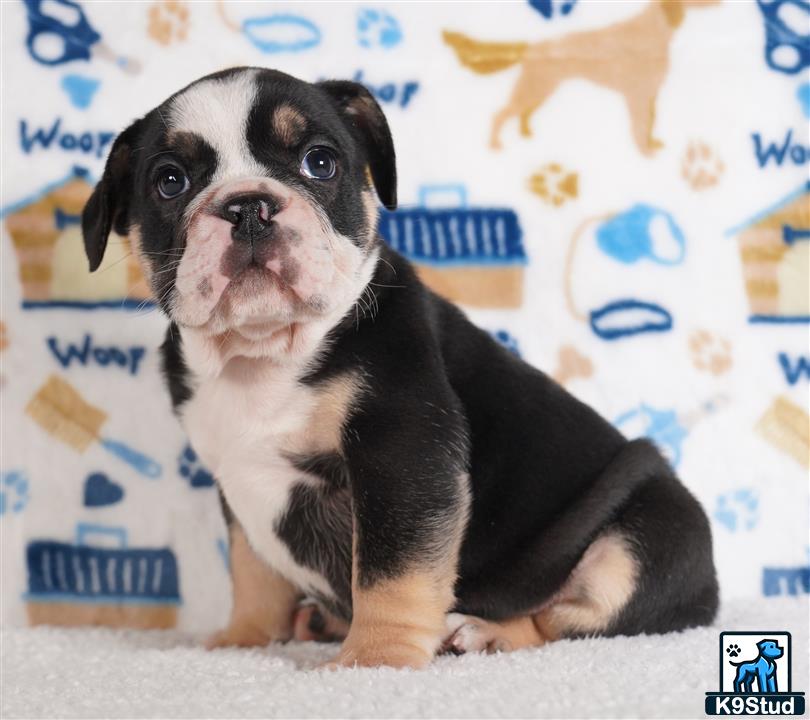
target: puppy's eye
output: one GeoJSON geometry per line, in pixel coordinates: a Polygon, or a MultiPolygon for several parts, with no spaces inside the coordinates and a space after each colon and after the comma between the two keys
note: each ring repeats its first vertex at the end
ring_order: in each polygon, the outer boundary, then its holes
{"type": "Polygon", "coordinates": [[[315,147],[306,152],[301,165],[301,172],[306,176],[313,179],[326,180],[334,177],[337,165],[335,156],[329,148],[321,147],[315,147]]]}
{"type": "Polygon", "coordinates": [[[163,169],[159,172],[157,179],[157,187],[160,194],[164,199],[174,199],[183,193],[189,188],[190,184],[188,177],[177,167],[171,166],[163,169]]]}

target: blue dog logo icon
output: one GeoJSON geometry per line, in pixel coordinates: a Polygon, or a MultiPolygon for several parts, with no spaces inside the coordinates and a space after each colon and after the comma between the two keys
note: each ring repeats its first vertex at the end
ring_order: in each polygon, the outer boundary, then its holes
{"type": "Polygon", "coordinates": [[[719,690],[706,692],[705,711],[708,715],[803,715],[805,708],[805,693],[794,691],[791,684],[791,661],[792,639],[789,631],[728,631],[719,633],[719,690]]]}
{"type": "Polygon", "coordinates": [[[772,639],[763,639],[756,644],[759,652],[756,658],[750,661],[736,662],[729,660],[730,664],[737,668],[734,686],[734,693],[752,693],[754,683],[758,684],[758,693],[778,693],[778,689],[776,660],[784,656],[784,648],[779,646],[777,641],[772,639]]]}

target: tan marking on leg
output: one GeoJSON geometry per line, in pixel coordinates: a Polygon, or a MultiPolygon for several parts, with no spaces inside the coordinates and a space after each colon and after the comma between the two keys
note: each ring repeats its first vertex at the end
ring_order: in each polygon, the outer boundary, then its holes
{"type": "Polygon", "coordinates": [[[535,622],[543,635],[551,640],[571,633],[598,633],[605,630],[631,598],[635,590],[638,571],[638,564],[624,537],[616,532],[602,536],[592,543],[555,599],[535,616],[535,622]]]}
{"type": "Polygon", "coordinates": [[[283,144],[289,147],[295,145],[301,138],[306,129],[307,125],[305,117],[298,111],[289,105],[283,104],[276,108],[273,114],[272,123],[276,135],[283,144]]]}
{"type": "Polygon", "coordinates": [[[558,594],[539,612],[498,622],[457,614],[447,615],[447,635],[442,649],[453,653],[510,651],[527,647],[538,646],[573,633],[598,633],[605,630],[631,598],[636,586],[637,562],[623,537],[615,532],[602,536],[592,543],[558,594]]]}
{"type": "Polygon", "coordinates": [[[444,578],[431,573],[414,572],[399,578],[383,581],[369,588],[353,590],[353,621],[339,654],[331,666],[383,666],[421,668],[430,662],[439,646],[444,633],[446,613],[454,601],[452,589],[454,577],[444,578]]]}
{"type": "Polygon", "coordinates": [[[233,605],[228,626],[211,637],[205,645],[209,649],[226,646],[263,646],[272,641],[286,641],[292,637],[293,617],[300,592],[260,559],[250,546],[241,526],[234,524],[230,533],[231,543],[230,554],[231,574],[233,585],[233,605]]]}
{"type": "Polygon", "coordinates": [[[454,587],[457,576],[459,551],[469,515],[470,495],[467,474],[458,477],[460,497],[458,513],[449,519],[446,527],[436,529],[436,536],[442,543],[426,559],[423,567],[406,573],[400,577],[381,581],[370,587],[361,587],[358,582],[357,535],[356,525],[353,534],[352,600],[353,614],[351,626],[338,656],[328,667],[361,665],[422,668],[431,661],[446,634],[446,615],[455,602],[454,587]]]}

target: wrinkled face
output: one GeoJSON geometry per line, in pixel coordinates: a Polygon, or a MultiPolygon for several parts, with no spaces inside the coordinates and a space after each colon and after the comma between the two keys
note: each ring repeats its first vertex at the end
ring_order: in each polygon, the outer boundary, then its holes
{"type": "Polygon", "coordinates": [[[181,91],[126,130],[115,142],[104,176],[84,211],[83,230],[92,270],[100,263],[110,229],[128,235],[157,301],[176,324],[207,337],[238,339],[249,354],[262,355],[261,347],[296,326],[316,321],[339,320],[353,305],[371,277],[376,259],[376,199],[372,183],[386,206],[396,206],[393,146],[381,110],[363,87],[349,82],[305,83],[275,71],[242,68],[203,78],[181,91]]]}

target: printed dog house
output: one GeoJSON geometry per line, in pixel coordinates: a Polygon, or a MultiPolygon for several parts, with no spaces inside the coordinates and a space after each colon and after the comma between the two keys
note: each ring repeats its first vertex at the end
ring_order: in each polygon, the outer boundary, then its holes
{"type": "Polygon", "coordinates": [[[25,598],[30,625],[44,624],[68,626],[91,625],[139,628],[173,628],[177,620],[177,608],[180,603],[177,562],[171,549],[107,548],[47,541],[32,541],[27,548],[28,591],[25,598]]]}
{"type": "Polygon", "coordinates": [[[414,262],[421,279],[438,294],[464,305],[491,308],[511,308],[521,306],[522,300],[524,267],[527,261],[522,241],[522,232],[515,212],[509,209],[439,208],[416,207],[381,213],[379,229],[382,236],[390,246],[414,262]]]}
{"type": "Polygon", "coordinates": [[[28,309],[58,307],[86,309],[101,307],[118,308],[135,308],[150,298],[150,293],[127,239],[114,234],[110,235],[105,260],[98,272],[91,276],[85,255],[80,225],[81,212],[93,189],[86,170],[76,167],[65,178],[46,187],[41,192],[6,209],[2,213],[16,253],[22,290],[22,307],[28,309]]]}
{"type": "Polygon", "coordinates": [[[808,290],[810,283],[810,181],[801,188],[730,232],[738,237],[751,322],[772,323],[810,322],[810,297],[808,290]]]}

